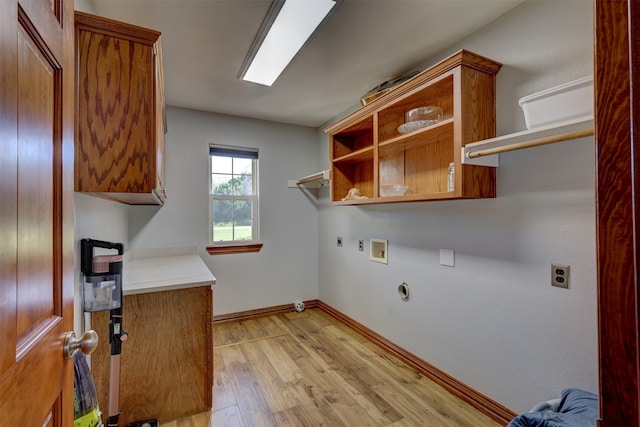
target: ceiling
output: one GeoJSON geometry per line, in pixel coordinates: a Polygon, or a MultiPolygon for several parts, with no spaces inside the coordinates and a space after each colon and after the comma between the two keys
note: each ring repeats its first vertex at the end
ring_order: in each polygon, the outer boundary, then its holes
{"type": "Polygon", "coordinates": [[[239,80],[238,74],[253,40],[270,6],[271,0],[89,0],[94,14],[161,31],[166,100],[168,105],[253,118],[315,127],[358,104],[362,95],[389,78],[414,70],[431,56],[450,46],[522,2],[524,0],[342,0],[271,88],[239,80]]]}

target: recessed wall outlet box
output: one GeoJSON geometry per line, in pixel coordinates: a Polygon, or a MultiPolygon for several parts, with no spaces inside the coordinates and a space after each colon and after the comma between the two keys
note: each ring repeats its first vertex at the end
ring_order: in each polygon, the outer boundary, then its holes
{"type": "Polygon", "coordinates": [[[338,247],[342,247],[343,245],[343,238],[341,237],[337,237],[337,245],[338,247]]]}
{"type": "Polygon", "coordinates": [[[456,266],[455,265],[455,254],[454,250],[446,249],[440,249],[440,265],[452,267],[456,266]]]}
{"type": "Polygon", "coordinates": [[[358,243],[358,250],[360,251],[364,251],[364,242],[363,240],[359,240],[358,243]]]}
{"type": "Polygon", "coordinates": [[[569,288],[570,270],[570,265],[557,264],[551,263],[551,285],[557,287],[568,289],[569,288]]]}
{"type": "Polygon", "coordinates": [[[373,261],[388,264],[388,241],[381,239],[376,239],[372,238],[370,241],[370,260],[373,261]]]}

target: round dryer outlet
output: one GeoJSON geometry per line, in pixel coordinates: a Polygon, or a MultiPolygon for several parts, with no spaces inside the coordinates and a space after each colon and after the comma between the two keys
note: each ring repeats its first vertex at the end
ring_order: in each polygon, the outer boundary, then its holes
{"type": "Polygon", "coordinates": [[[410,298],[410,290],[408,285],[404,282],[398,286],[398,293],[402,300],[407,302],[410,298]]]}

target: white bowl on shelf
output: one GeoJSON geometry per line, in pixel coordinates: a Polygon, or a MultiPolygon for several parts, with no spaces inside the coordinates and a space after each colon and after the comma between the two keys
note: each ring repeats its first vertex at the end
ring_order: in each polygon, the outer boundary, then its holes
{"type": "Polygon", "coordinates": [[[381,197],[385,197],[402,196],[406,193],[408,186],[404,185],[380,185],[380,193],[381,197]]]}

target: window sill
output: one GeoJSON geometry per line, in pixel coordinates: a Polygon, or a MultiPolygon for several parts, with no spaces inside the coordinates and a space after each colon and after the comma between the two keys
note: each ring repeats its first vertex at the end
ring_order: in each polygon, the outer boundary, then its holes
{"type": "Polygon", "coordinates": [[[253,253],[258,252],[262,249],[263,243],[250,243],[248,244],[219,245],[213,245],[207,246],[207,252],[211,255],[233,254],[248,253],[253,253]]]}

